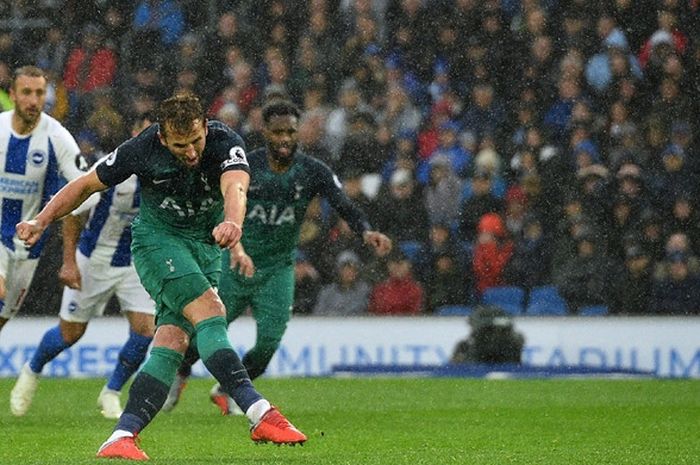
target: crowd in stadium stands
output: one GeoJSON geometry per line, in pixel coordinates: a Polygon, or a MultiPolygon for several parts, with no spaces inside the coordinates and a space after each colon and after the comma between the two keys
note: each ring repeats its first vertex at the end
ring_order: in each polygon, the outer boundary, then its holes
{"type": "Polygon", "coordinates": [[[124,138],[129,122],[175,91],[192,90],[204,97],[210,117],[226,122],[245,138],[249,151],[261,145],[261,106],[270,95],[287,95],[303,109],[299,134],[303,150],[329,164],[341,177],[348,195],[368,212],[372,225],[394,238],[396,249],[387,260],[376,260],[335,213],[321,202],[309,209],[297,258],[297,313],[342,314],[431,314],[447,306],[474,306],[494,288],[512,287],[524,291],[523,309],[534,289],[555,288],[571,315],[594,305],[612,314],[700,314],[700,153],[698,143],[700,71],[700,2],[693,0],[265,0],[201,2],[192,0],[50,1],[4,3],[0,12],[0,106],[7,110],[10,71],[21,64],[37,64],[51,73],[49,112],[67,125],[85,152],[99,158],[124,138]]]}

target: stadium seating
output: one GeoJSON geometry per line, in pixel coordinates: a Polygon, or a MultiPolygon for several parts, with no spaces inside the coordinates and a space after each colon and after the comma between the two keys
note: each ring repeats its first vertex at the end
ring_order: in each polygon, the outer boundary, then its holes
{"type": "Polygon", "coordinates": [[[545,285],[532,288],[529,294],[529,299],[525,310],[525,314],[531,316],[562,316],[568,314],[568,308],[566,302],[560,295],[556,286],[552,285],[545,285]]]}
{"type": "Polygon", "coordinates": [[[440,316],[469,316],[473,312],[473,308],[469,306],[461,305],[444,305],[439,307],[435,311],[435,315],[440,316]]]}
{"type": "Polygon", "coordinates": [[[583,316],[604,316],[609,314],[609,308],[604,305],[592,305],[590,306],[581,307],[578,312],[578,315],[583,316]]]}
{"type": "Polygon", "coordinates": [[[499,286],[495,287],[487,288],[483,293],[481,300],[483,304],[498,306],[511,315],[521,315],[524,311],[525,291],[522,287],[514,286],[499,286]]]}

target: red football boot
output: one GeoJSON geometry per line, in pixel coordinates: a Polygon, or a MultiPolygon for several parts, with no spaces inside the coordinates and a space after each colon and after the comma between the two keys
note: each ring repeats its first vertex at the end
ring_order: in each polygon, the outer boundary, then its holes
{"type": "Polygon", "coordinates": [[[145,461],[150,459],[145,452],[141,449],[137,443],[137,436],[132,437],[123,437],[103,444],[98,451],[96,456],[100,458],[121,459],[139,461],[145,461]]]}
{"type": "Polygon", "coordinates": [[[271,407],[263,416],[258,423],[251,428],[251,439],[256,442],[271,442],[277,444],[287,444],[289,445],[302,444],[307,440],[306,436],[289,422],[276,407],[271,407]]]}

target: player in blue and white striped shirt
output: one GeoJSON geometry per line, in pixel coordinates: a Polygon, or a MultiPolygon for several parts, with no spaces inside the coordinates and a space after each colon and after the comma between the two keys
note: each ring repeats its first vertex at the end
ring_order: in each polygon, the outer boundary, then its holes
{"type": "MultiPolygon", "coordinates": [[[[38,384],[38,378],[44,366],[63,351],[77,342],[83,335],[91,318],[102,314],[111,297],[117,295],[122,312],[128,319],[130,327],[129,337],[122,348],[114,371],[98,397],[98,406],[105,418],[116,419],[121,415],[120,393],[123,386],[144,360],[155,330],[154,318],[155,304],[142,285],[133,264],[131,254],[131,223],[138,213],[140,204],[140,188],[137,177],[133,175],[121,183],[93,197],[72,213],[79,216],[89,211],[87,223],[82,230],[69,228],[64,233],[64,263],[60,272],[64,281],[81,283],[79,289],[65,286],[61,307],[59,324],[45,333],[31,360],[23,366],[18,379],[11,393],[11,412],[17,416],[25,415],[31,404],[38,384]]],[[[137,123],[134,134],[151,123],[147,118],[137,123]]]]}
{"type": "Polygon", "coordinates": [[[18,312],[31,282],[46,236],[28,250],[15,234],[15,225],[21,221],[33,218],[65,182],[81,175],[88,167],[75,140],[61,124],[43,111],[46,98],[47,78],[42,70],[33,66],[25,66],[15,70],[10,91],[10,96],[15,106],[14,110],[0,113],[0,243],[0,329],[18,312]]]}

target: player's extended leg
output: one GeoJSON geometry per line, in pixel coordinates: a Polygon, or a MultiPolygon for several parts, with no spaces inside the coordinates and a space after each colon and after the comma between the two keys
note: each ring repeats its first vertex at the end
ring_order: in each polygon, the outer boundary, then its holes
{"type": "Polygon", "coordinates": [[[97,457],[106,458],[118,458],[134,460],[147,460],[148,456],[140,448],[136,442],[137,435],[151,422],[160,409],[167,395],[168,389],[181,362],[189,341],[187,333],[182,329],[173,325],[163,325],[158,328],[155,334],[153,348],[147,361],[134,379],[129,391],[129,397],[124,410],[112,434],[102,445],[97,453],[97,457]]]}
{"type": "Polygon", "coordinates": [[[251,438],[255,441],[271,441],[277,443],[295,444],[306,442],[306,436],[288,422],[285,417],[255,390],[249,377],[239,358],[228,341],[226,320],[224,317],[225,309],[214,289],[210,289],[184,309],[184,315],[195,326],[197,335],[197,348],[201,358],[207,368],[217,380],[225,392],[230,395],[245,413],[252,425],[251,438]]]}
{"type": "Polygon", "coordinates": [[[125,311],[130,327],[129,337],[120,352],[116,366],[107,383],[100,392],[98,399],[98,405],[104,417],[110,419],[118,419],[122,412],[120,397],[122,388],[139,367],[145,358],[155,330],[154,318],[152,314],[129,311],[125,311]]]}
{"type": "Polygon", "coordinates": [[[199,359],[199,354],[196,348],[195,336],[194,335],[184,356],[183,361],[178,369],[176,376],[171,386],[166,400],[162,408],[163,411],[169,412],[173,410],[179,402],[180,399],[184,390],[187,385],[187,381],[192,371],[192,367],[199,359]]]}
{"type": "Polygon", "coordinates": [[[24,416],[30,407],[38,385],[39,376],[45,365],[65,350],[77,342],[83,335],[87,326],[87,322],[70,322],[60,318],[59,324],[47,331],[43,336],[36,351],[30,361],[21,368],[20,374],[11,392],[10,403],[12,413],[16,416],[24,416]]]}
{"type": "MultiPolygon", "coordinates": [[[[207,368],[239,405],[246,408],[246,414],[254,425],[251,434],[252,440],[269,440],[280,443],[291,443],[304,442],[307,438],[295,428],[254,389],[238,357],[228,342],[224,309],[220,300],[203,275],[191,274],[165,283],[162,290],[163,304],[168,308],[183,308],[182,315],[193,325],[198,336],[198,349],[207,368]],[[188,292],[203,288],[207,289],[202,295],[187,304],[188,292]]],[[[183,329],[173,324],[163,324],[168,316],[160,314],[154,344],[151,355],[133,382],[129,392],[129,399],[113,433],[98,451],[97,457],[143,460],[148,458],[135,442],[137,434],[150,423],[163,405],[189,342],[188,333],[183,329]]]]}
{"type": "Polygon", "coordinates": [[[243,363],[246,368],[251,379],[255,379],[264,373],[270,361],[278,349],[290,318],[294,295],[294,275],[292,266],[285,266],[274,269],[253,297],[252,311],[257,325],[257,335],[255,345],[243,356],[243,363]]]}
{"type": "MultiPolygon", "coordinates": [[[[219,288],[218,293],[225,305],[227,322],[229,323],[242,314],[249,308],[252,302],[252,297],[262,282],[261,275],[257,274],[252,278],[245,278],[229,268],[230,258],[228,252],[223,251],[222,277],[219,281],[219,288]]],[[[198,354],[195,335],[189,347],[170,391],[163,410],[170,411],[177,405],[191,373],[192,366],[200,359],[198,354]]],[[[211,389],[210,396],[212,401],[221,411],[222,415],[227,415],[232,413],[243,414],[243,412],[227,394],[221,390],[218,384],[211,389]]]]}
{"type": "MultiPolygon", "coordinates": [[[[294,293],[294,275],[292,266],[274,267],[258,270],[252,280],[239,276],[232,276],[230,280],[223,279],[219,293],[227,309],[227,320],[232,321],[243,313],[251,302],[252,310],[257,326],[257,335],[255,344],[245,355],[242,361],[252,381],[264,373],[272,358],[278,349],[291,315],[294,293]],[[252,290],[252,298],[248,295],[252,290]]],[[[217,384],[210,392],[210,398],[224,415],[243,413],[217,384]]]]}

